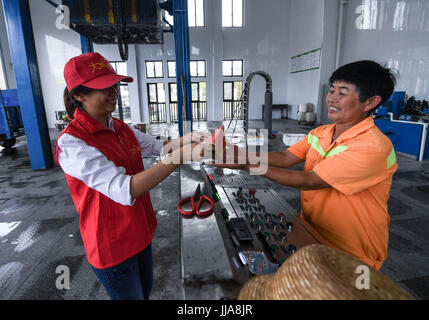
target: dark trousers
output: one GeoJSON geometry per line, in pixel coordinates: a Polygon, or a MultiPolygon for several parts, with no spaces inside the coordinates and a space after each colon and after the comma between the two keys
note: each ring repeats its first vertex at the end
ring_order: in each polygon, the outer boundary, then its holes
{"type": "Polygon", "coordinates": [[[112,300],[148,300],[152,288],[153,280],[153,261],[151,243],[149,246],[136,255],[115,266],[105,269],[99,269],[92,267],[99,281],[105,288],[112,300]]]}

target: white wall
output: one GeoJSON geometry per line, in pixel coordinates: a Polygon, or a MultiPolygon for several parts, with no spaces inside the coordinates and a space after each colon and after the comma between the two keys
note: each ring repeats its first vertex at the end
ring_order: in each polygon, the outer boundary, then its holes
{"type": "MultiPolygon", "coordinates": [[[[77,55],[81,54],[81,46],[79,34],[70,29],[57,29],[56,22],[61,15],[55,12],[55,8],[44,0],[30,0],[30,6],[31,16],[37,56],[40,74],[41,83],[46,114],[49,128],[55,127],[55,111],[64,110],[63,97],[64,89],[66,85],[63,75],[64,66],[68,60],[77,55]]],[[[129,85],[130,93],[130,106],[138,106],[131,108],[131,118],[133,123],[141,122],[140,108],[139,107],[138,82],[135,81],[129,85]]],[[[99,52],[110,61],[121,61],[117,45],[94,45],[94,50],[99,52]]],[[[138,74],[136,64],[135,46],[129,46],[129,59],[127,63],[128,74],[136,80],[138,74]]]]}
{"type": "Polygon", "coordinates": [[[63,76],[63,69],[66,62],[71,58],[81,53],[79,36],[75,31],[65,29],[61,30],[57,29],[55,23],[58,16],[55,12],[55,8],[43,0],[29,0],[33,28],[33,32],[40,75],[40,79],[45,107],[46,116],[49,128],[55,127],[55,111],[61,110],[65,110],[63,102],[63,93],[66,85],[63,76]]]}
{"type": "Polygon", "coordinates": [[[429,0],[409,0],[405,1],[389,0],[368,1],[350,0],[347,6],[347,11],[342,60],[342,64],[364,59],[369,59],[386,64],[399,70],[400,75],[395,91],[406,91],[409,96],[413,95],[418,99],[429,99],[429,0]],[[367,10],[362,15],[361,11],[356,12],[357,6],[367,4],[367,10]],[[360,23],[361,29],[357,28],[356,23],[357,18],[360,23]]]}
{"type": "MultiPolygon", "coordinates": [[[[206,78],[200,80],[207,81],[207,112],[208,120],[223,120],[223,94],[222,59],[244,59],[243,78],[225,78],[225,80],[235,79],[244,81],[251,71],[264,71],[271,75],[273,82],[273,103],[287,103],[286,97],[287,77],[288,42],[289,15],[290,0],[273,0],[267,1],[245,0],[244,28],[234,29],[222,29],[222,0],[205,0],[205,28],[190,28],[190,48],[191,60],[206,60],[206,78]]],[[[158,82],[164,82],[167,91],[168,82],[175,82],[175,79],[167,79],[167,60],[174,60],[174,42],[172,34],[166,34],[164,45],[136,45],[139,69],[141,105],[144,120],[148,122],[147,99],[147,83],[154,81],[146,79],[144,64],[145,60],[164,60],[164,79],[154,79],[158,82]]],[[[251,84],[251,89],[249,115],[250,119],[262,119],[262,104],[264,103],[265,79],[256,76],[251,84]]],[[[273,117],[280,117],[280,114],[274,114],[273,117]]]]}
{"type": "MultiPolygon", "coordinates": [[[[201,59],[206,61],[207,81],[208,120],[222,120],[222,99],[223,95],[221,61],[225,59],[244,59],[243,82],[251,71],[264,71],[271,75],[273,80],[273,103],[287,103],[293,106],[288,116],[296,118],[297,104],[302,103],[313,103],[317,109],[319,123],[323,118],[325,93],[321,91],[334,69],[339,0],[245,0],[244,29],[221,29],[221,0],[205,0],[205,28],[190,28],[190,42],[191,60],[201,59]],[[322,47],[320,69],[293,74],[290,73],[291,56],[322,47]]],[[[429,1],[423,0],[350,0],[345,8],[343,37],[340,65],[364,58],[388,63],[398,68],[400,73],[397,90],[404,90],[420,99],[429,99],[429,1]],[[365,15],[366,29],[357,29],[356,22],[362,15],[355,10],[361,4],[368,4],[370,15],[365,15]]],[[[55,22],[58,17],[53,7],[43,0],[30,0],[30,6],[41,82],[49,127],[55,127],[55,111],[63,109],[62,95],[65,85],[62,75],[64,64],[72,57],[81,53],[79,35],[71,30],[60,30],[55,27],[55,22]]],[[[175,78],[167,79],[166,60],[174,60],[174,43],[172,34],[165,34],[165,43],[161,45],[130,45],[130,59],[127,63],[128,72],[136,81],[130,85],[131,112],[132,122],[148,122],[147,95],[147,81],[144,68],[146,60],[164,60],[165,77],[161,80],[168,91],[168,82],[175,82],[175,78]]],[[[264,101],[265,82],[261,77],[255,77],[251,83],[250,110],[250,119],[261,119],[261,106],[264,101]]],[[[109,59],[119,60],[118,50],[115,44],[94,47],[109,59]]],[[[5,34],[1,32],[0,40],[5,60],[9,60],[5,34]]],[[[14,87],[15,80],[10,66],[7,62],[10,87],[14,87]]],[[[0,28],[5,24],[0,12],[0,28]]],[[[274,113],[274,119],[281,114],[274,113]]]]}
{"type": "MultiPolygon", "coordinates": [[[[287,65],[290,69],[291,57],[322,47],[323,37],[324,9],[324,1],[304,0],[297,1],[291,0],[290,28],[288,37],[289,53],[287,65]]],[[[316,69],[292,74],[289,71],[287,79],[287,103],[291,105],[292,109],[289,113],[290,118],[296,119],[298,104],[305,103],[312,103],[317,110],[319,99],[320,69],[316,69]]],[[[322,50],[322,55],[326,54],[322,50]]]]}
{"type": "MultiPolygon", "coordinates": [[[[291,1],[277,0],[265,1],[245,0],[244,21],[244,29],[231,29],[225,28],[223,31],[223,59],[244,59],[244,81],[251,72],[259,71],[263,71],[267,73],[272,77],[273,87],[273,104],[287,104],[288,68],[288,60],[289,52],[293,47],[287,36],[291,29],[291,1]]],[[[264,104],[265,84],[265,80],[261,77],[257,76],[252,79],[250,88],[249,107],[249,119],[262,119],[262,105],[264,104]]],[[[273,118],[280,117],[281,116],[274,111],[273,118]]]]}

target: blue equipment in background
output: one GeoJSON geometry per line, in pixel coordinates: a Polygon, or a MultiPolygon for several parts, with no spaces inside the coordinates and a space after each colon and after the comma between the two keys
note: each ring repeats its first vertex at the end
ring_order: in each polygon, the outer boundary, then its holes
{"type": "Polygon", "coordinates": [[[1,145],[7,149],[12,147],[16,143],[16,138],[25,134],[24,129],[19,103],[18,94],[17,89],[11,89],[9,90],[0,90],[0,137],[1,145]]]}

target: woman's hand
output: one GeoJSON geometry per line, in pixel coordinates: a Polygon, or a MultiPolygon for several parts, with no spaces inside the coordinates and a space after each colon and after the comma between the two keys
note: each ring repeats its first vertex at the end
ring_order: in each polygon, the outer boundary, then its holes
{"type": "Polygon", "coordinates": [[[249,164],[248,160],[249,156],[245,149],[241,148],[226,141],[227,148],[226,152],[223,157],[223,161],[221,163],[217,157],[212,165],[217,167],[235,169],[246,170],[249,164]]]}
{"type": "Polygon", "coordinates": [[[207,144],[200,143],[195,142],[183,146],[173,151],[171,155],[167,157],[163,160],[174,164],[182,164],[188,162],[199,162],[205,159],[211,158],[211,150],[207,144]]]}
{"type": "Polygon", "coordinates": [[[204,141],[210,134],[201,132],[190,132],[182,137],[182,144],[180,145],[184,146],[193,143],[199,143],[204,141]]]}

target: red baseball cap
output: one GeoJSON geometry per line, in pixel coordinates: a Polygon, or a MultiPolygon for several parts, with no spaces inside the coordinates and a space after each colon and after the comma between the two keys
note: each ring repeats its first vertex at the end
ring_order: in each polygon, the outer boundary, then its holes
{"type": "Polygon", "coordinates": [[[69,60],[66,64],[64,70],[64,77],[69,91],[80,85],[93,89],[104,89],[112,86],[120,81],[132,82],[134,78],[117,74],[111,65],[108,60],[107,60],[97,52],[92,53],[88,53],[77,56],[69,60]]]}

